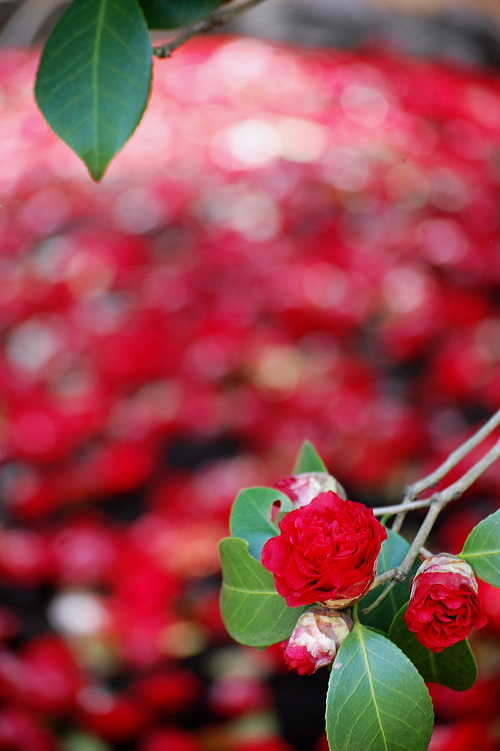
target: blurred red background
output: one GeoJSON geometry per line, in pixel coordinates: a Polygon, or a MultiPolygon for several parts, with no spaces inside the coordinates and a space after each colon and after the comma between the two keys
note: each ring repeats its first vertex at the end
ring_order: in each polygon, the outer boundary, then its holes
{"type": "MultiPolygon", "coordinates": [[[[155,68],[154,94],[144,121],[100,185],[94,185],[74,155],[50,133],[31,100],[36,54],[12,49],[0,55],[0,323],[3,346],[0,357],[0,488],[3,500],[0,536],[0,748],[9,751],[321,751],[326,670],[306,679],[285,671],[277,648],[258,653],[231,643],[218,614],[219,569],[216,544],[226,533],[229,508],[240,487],[274,483],[289,472],[303,439],[310,438],[352,499],[371,504],[398,499],[403,486],[434,467],[500,405],[500,81],[495,74],[374,53],[301,51],[260,41],[227,37],[193,42],[155,68]]],[[[480,590],[490,623],[473,642],[481,668],[478,684],[463,695],[432,686],[438,722],[430,751],[498,750],[500,594],[486,585],[480,590]]],[[[472,525],[500,506],[500,465],[494,465],[439,523],[432,549],[458,552],[472,525]]],[[[478,450],[455,471],[454,477],[482,453],[478,450]]]]}

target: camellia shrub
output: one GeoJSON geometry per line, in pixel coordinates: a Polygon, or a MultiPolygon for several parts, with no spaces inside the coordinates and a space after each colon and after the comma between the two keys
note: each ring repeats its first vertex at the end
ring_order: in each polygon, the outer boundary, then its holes
{"type": "MultiPolygon", "coordinates": [[[[33,102],[32,87],[39,60],[33,52],[7,51],[0,56],[1,351],[0,488],[2,493],[0,651],[0,746],[12,751],[80,751],[83,744],[93,749],[259,751],[324,748],[303,707],[332,666],[328,707],[349,671],[341,651],[355,647],[360,687],[371,683],[359,660],[360,635],[376,641],[380,667],[386,649],[409,671],[422,716],[415,742],[423,746],[430,734],[428,684],[438,722],[431,739],[431,751],[497,751],[499,598],[487,571],[476,567],[484,521],[499,511],[500,473],[494,463],[451,505],[444,504],[429,539],[403,564],[429,501],[414,489],[498,409],[500,386],[498,237],[500,92],[496,76],[380,54],[304,50],[230,37],[194,41],[155,67],[153,94],[141,127],[96,186],[76,156],[50,132],[33,102]],[[232,643],[219,618],[217,541],[226,536],[231,505],[240,488],[265,488],[231,513],[229,541],[223,543],[225,598],[249,594],[227,579],[233,559],[254,570],[277,609],[259,646],[288,641],[261,652],[232,643]],[[285,740],[279,739],[272,692],[296,678],[301,685],[297,709],[287,692],[280,694],[285,740]],[[409,486],[406,541],[385,518],[409,486]],[[338,509],[344,510],[335,561],[321,557],[338,509]],[[314,443],[325,464],[312,451],[287,475],[305,436],[314,443]],[[471,625],[480,672],[474,686],[475,664],[463,637],[471,625]],[[406,614],[416,560],[424,558],[406,614]],[[375,608],[364,613],[397,577],[402,577],[375,608]],[[261,566],[259,549],[266,545],[268,568],[261,566]],[[451,672],[450,649],[462,657],[451,672]]],[[[449,470],[446,481],[450,488],[496,447],[494,430],[449,470]]],[[[240,642],[259,623],[257,607],[236,625],[237,608],[222,601],[228,628],[240,642]]],[[[327,725],[332,746],[346,727],[338,701],[327,725]]],[[[383,743],[375,729],[367,742],[354,734],[360,713],[357,702],[350,743],[383,743]]]]}
{"type": "MultiPolygon", "coordinates": [[[[386,521],[394,513],[404,514],[420,502],[408,499],[433,485],[449,471],[447,465],[406,492],[406,500],[399,506],[373,509],[339,496],[332,488],[316,495],[319,486],[338,485],[310,444],[305,443],[292,476],[278,483],[286,492],[260,487],[244,489],[236,498],[230,517],[231,536],[219,543],[223,574],[221,609],[228,632],[241,643],[262,649],[280,641],[287,666],[302,675],[312,675],[321,667],[331,666],[326,705],[326,734],[331,751],[358,749],[361,745],[376,749],[409,749],[427,751],[433,727],[433,706],[424,681],[463,691],[473,687],[478,670],[467,640],[472,628],[481,629],[487,621],[481,607],[475,573],[490,584],[500,588],[500,510],[485,519],[471,531],[458,557],[443,553],[434,556],[424,548],[431,526],[444,504],[459,497],[480,469],[485,469],[500,453],[497,446],[470,472],[447,489],[433,495],[424,503],[430,508],[411,545],[395,532],[384,527],[375,516],[383,514],[386,521]],[[376,589],[385,583],[387,588],[379,595],[376,589]],[[411,570],[414,574],[409,588],[407,578],[411,570]],[[415,562],[419,555],[424,559],[420,566],[415,562]]],[[[496,427],[498,416],[489,428],[496,427]]]]}

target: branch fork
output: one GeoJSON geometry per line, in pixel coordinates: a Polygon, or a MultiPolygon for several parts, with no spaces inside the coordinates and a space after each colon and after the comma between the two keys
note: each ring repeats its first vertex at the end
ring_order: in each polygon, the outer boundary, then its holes
{"type": "Polygon", "coordinates": [[[365,614],[376,608],[385,598],[396,583],[405,580],[418,556],[427,557],[431,554],[424,546],[438,516],[445,506],[452,501],[458,499],[488,468],[500,455],[500,440],[475,464],[455,482],[441,491],[434,493],[426,499],[416,500],[419,494],[434,487],[467,455],[487,437],[500,423],[500,410],[498,410],[486,424],[458,448],[433,472],[404,489],[402,502],[396,505],[374,508],[373,512],[375,516],[383,516],[387,514],[397,514],[391,530],[399,533],[407,512],[422,508],[428,508],[427,513],[402,563],[396,568],[385,572],[374,579],[371,589],[375,589],[383,584],[388,583],[377,599],[367,608],[363,610],[365,614]]]}

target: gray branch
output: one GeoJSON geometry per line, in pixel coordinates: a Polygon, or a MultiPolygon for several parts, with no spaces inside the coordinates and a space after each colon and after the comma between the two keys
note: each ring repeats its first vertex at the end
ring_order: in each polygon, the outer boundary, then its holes
{"type": "Polygon", "coordinates": [[[170,41],[158,46],[153,47],[153,54],[159,58],[167,58],[171,56],[173,52],[194,36],[202,33],[206,33],[221,27],[228,23],[243,13],[263,2],[265,0],[245,0],[245,2],[220,7],[203,18],[185,26],[175,38],[170,41]]]}
{"type": "Polygon", "coordinates": [[[377,507],[372,509],[374,516],[383,516],[386,514],[396,514],[399,512],[405,511],[406,512],[421,508],[429,507],[430,499],[423,499],[410,502],[404,502],[390,506],[377,507]]]}
{"type": "MultiPolygon", "coordinates": [[[[434,494],[430,498],[419,501],[400,504],[405,512],[428,505],[429,509],[402,563],[396,568],[390,570],[375,578],[371,590],[389,581],[389,584],[369,608],[362,612],[368,612],[380,604],[387,595],[395,582],[402,581],[407,577],[416,559],[424,547],[430,533],[439,514],[447,504],[461,496],[491,465],[500,455],[500,439],[496,444],[470,469],[458,480],[443,490],[434,494]]],[[[493,428],[483,433],[478,441],[477,437],[480,431],[455,452],[456,456],[467,444],[470,446],[469,451],[482,440],[493,428]]],[[[483,430],[490,425],[491,421],[484,426],[483,430]]],[[[454,466],[460,459],[451,465],[454,466]]],[[[387,509],[396,507],[385,507],[387,509]]]]}
{"type": "Polygon", "coordinates": [[[500,424],[500,410],[498,410],[483,427],[479,430],[457,449],[434,471],[428,475],[405,489],[403,496],[403,505],[409,508],[402,508],[398,514],[391,529],[395,532],[399,532],[404,520],[407,511],[411,510],[411,505],[418,495],[425,490],[436,486],[448,473],[455,466],[468,454],[477,446],[500,424]]]}
{"type": "Polygon", "coordinates": [[[0,48],[15,46],[25,46],[31,44],[35,39],[37,34],[45,21],[61,4],[61,0],[26,0],[14,12],[5,25],[0,34],[0,48]]]}

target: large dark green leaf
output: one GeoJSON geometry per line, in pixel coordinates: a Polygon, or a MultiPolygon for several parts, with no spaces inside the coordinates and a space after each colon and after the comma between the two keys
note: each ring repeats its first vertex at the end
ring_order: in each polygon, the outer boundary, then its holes
{"type": "Polygon", "coordinates": [[[302,446],[293,469],[293,475],[297,474],[311,472],[328,472],[328,471],[323,461],[310,441],[306,440],[302,446]]]}
{"type": "Polygon", "coordinates": [[[221,594],[221,613],[228,632],[237,642],[256,647],[264,647],[283,640],[289,637],[298,619],[305,608],[289,608],[282,597],[276,592],[273,577],[261,564],[249,555],[247,541],[230,536],[219,543],[219,550],[222,566],[223,582],[221,594]]]}
{"type": "Polygon", "coordinates": [[[280,534],[278,527],[271,520],[271,510],[274,502],[280,501],[281,507],[281,512],[289,512],[293,507],[289,497],[277,490],[265,487],[255,487],[242,490],[237,496],[233,505],[230,518],[230,531],[232,536],[244,539],[249,543],[249,554],[260,562],[262,546],[270,538],[280,534]]]}
{"type": "Polygon", "coordinates": [[[427,751],[433,724],[433,711],[431,699],[422,678],[408,658],[389,640],[358,623],[340,648],[331,673],[327,697],[326,728],[331,751],[427,751]]]}
{"type": "Polygon", "coordinates": [[[474,684],[477,677],[477,665],[473,654],[467,640],[459,642],[445,649],[441,652],[435,653],[421,645],[414,633],[409,631],[404,621],[405,606],[404,605],[395,617],[388,634],[390,639],[402,650],[415,666],[425,681],[441,684],[457,691],[463,691],[468,689],[474,684]]]}
{"type": "MultiPolygon", "coordinates": [[[[385,585],[369,592],[362,600],[359,605],[359,618],[364,625],[387,632],[397,612],[409,600],[409,583],[414,572],[418,566],[417,562],[406,580],[395,585],[383,601],[373,610],[366,614],[361,611],[373,603],[382,592],[385,585]]],[[[404,538],[388,529],[388,538],[383,542],[378,562],[377,571],[378,575],[398,566],[402,561],[409,549],[409,545],[404,538]]]]}
{"type": "Polygon", "coordinates": [[[480,579],[500,588],[500,509],[482,521],[473,529],[467,538],[460,556],[464,560],[469,564],[480,579]]]}
{"type": "Polygon", "coordinates": [[[207,14],[222,4],[223,0],[138,0],[143,10],[149,28],[154,29],[165,29],[176,28],[187,24],[207,14]]]}
{"type": "Polygon", "coordinates": [[[45,45],[36,79],[35,94],[38,105],[51,128],[84,162],[95,180],[101,179],[109,162],[130,137],[139,123],[147,104],[151,84],[152,48],[144,17],[136,0],[73,0],[62,16],[45,45]]]}

